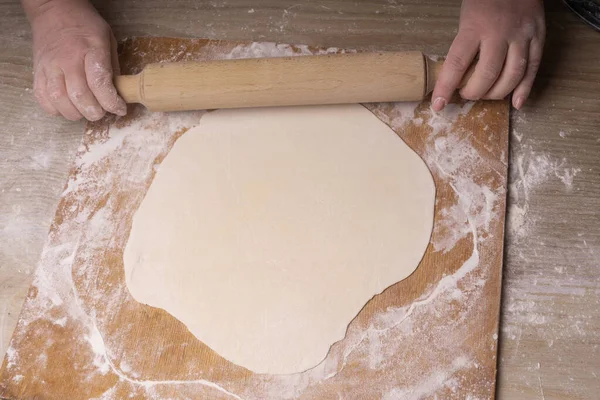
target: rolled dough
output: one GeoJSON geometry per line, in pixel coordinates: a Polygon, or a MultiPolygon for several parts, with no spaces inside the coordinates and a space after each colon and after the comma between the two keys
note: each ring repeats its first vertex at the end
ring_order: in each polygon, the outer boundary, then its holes
{"type": "Polygon", "coordinates": [[[434,182],[425,164],[392,130],[361,105],[232,110],[219,110],[205,114],[198,125],[182,135],[163,161],[146,196],[136,214],[124,255],[126,283],[133,297],[140,302],[164,309],[183,322],[198,339],[232,362],[258,373],[286,374],[307,370],[322,361],[333,343],[343,338],[348,324],[371,297],[415,271],[428,244],[432,229],[435,193],[434,182]]]}

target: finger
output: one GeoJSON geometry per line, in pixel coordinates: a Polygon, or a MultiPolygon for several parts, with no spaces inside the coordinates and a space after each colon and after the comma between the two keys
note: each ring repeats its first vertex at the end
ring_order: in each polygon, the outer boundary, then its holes
{"type": "Polygon", "coordinates": [[[521,42],[517,43],[512,43],[509,47],[505,63],[501,73],[496,82],[488,92],[483,97],[487,99],[503,99],[520,83],[524,76],[527,66],[527,61],[529,49],[529,42],[521,42]]]}
{"type": "Polygon", "coordinates": [[[126,115],[126,105],[124,101],[118,94],[112,80],[113,72],[111,56],[110,52],[94,50],[86,54],[85,61],[86,78],[89,87],[100,104],[105,110],[118,115],[126,115]]]}
{"type": "Polygon", "coordinates": [[[502,70],[508,49],[507,42],[487,40],[481,43],[480,57],[475,67],[474,73],[465,86],[461,89],[460,93],[463,98],[471,100],[477,100],[487,93],[497,80],[502,70]]]}
{"type": "Polygon", "coordinates": [[[543,51],[543,39],[534,38],[530,43],[529,50],[529,57],[524,77],[515,89],[513,93],[513,105],[516,109],[520,109],[528,98],[540,65],[543,51]]]}
{"type": "Polygon", "coordinates": [[[63,72],[59,69],[55,69],[55,70],[47,72],[47,85],[48,97],[52,105],[68,120],[75,121],[82,118],[82,114],[73,106],[66,90],[65,79],[63,72]]]}
{"type": "Polygon", "coordinates": [[[467,69],[477,54],[479,47],[479,41],[476,36],[469,32],[460,32],[460,30],[452,44],[443,65],[432,95],[433,103],[431,108],[435,111],[441,111],[451,98],[454,92],[460,83],[467,69]]]}
{"type": "Polygon", "coordinates": [[[66,87],[68,95],[72,103],[85,118],[90,121],[96,121],[104,117],[105,111],[98,102],[88,86],[84,73],[82,61],[81,64],[72,66],[69,70],[65,71],[66,81],[66,87]]]}
{"type": "Polygon", "coordinates": [[[47,93],[47,82],[46,77],[44,72],[40,70],[35,73],[34,78],[34,95],[40,105],[45,112],[51,115],[56,116],[60,114],[52,104],[48,98],[47,93]]]}

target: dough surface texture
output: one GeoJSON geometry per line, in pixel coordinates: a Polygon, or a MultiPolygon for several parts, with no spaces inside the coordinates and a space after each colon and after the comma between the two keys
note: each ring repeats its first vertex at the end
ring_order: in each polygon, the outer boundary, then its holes
{"type": "Polygon", "coordinates": [[[347,105],[234,110],[219,110],[205,114],[198,125],[182,135],[160,165],[152,183],[135,216],[124,254],[125,276],[130,293],[137,301],[165,310],[184,323],[197,338],[231,362],[258,373],[289,374],[312,368],[324,359],[331,345],[344,337],[348,325],[370,298],[414,272],[428,245],[433,225],[435,189],[431,174],[422,160],[388,127],[362,105],[347,105]]]}

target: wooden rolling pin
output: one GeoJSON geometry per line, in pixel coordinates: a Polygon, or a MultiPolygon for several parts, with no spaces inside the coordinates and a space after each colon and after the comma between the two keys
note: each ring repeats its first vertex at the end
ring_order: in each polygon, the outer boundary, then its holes
{"type": "Polygon", "coordinates": [[[163,111],[274,106],[405,101],[420,101],[432,91],[441,67],[442,61],[432,61],[420,52],[381,52],[377,53],[360,53],[289,57],[150,64],[140,74],[116,76],[115,83],[118,91],[127,103],[140,103],[153,111],[163,111]]]}

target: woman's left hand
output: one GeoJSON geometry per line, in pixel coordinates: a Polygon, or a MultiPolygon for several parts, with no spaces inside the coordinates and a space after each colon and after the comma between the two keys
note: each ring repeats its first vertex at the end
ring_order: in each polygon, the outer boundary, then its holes
{"type": "Polygon", "coordinates": [[[460,92],[462,97],[469,100],[488,99],[502,99],[513,91],[512,104],[516,109],[520,109],[528,98],[541,61],[545,37],[545,20],[542,0],[463,0],[458,34],[452,44],[435,87],[432,97],[433,101],[432,108],[436,111],[441,111],[449,101],[475,57],[479,54],[474,71],[460,92]]]}

